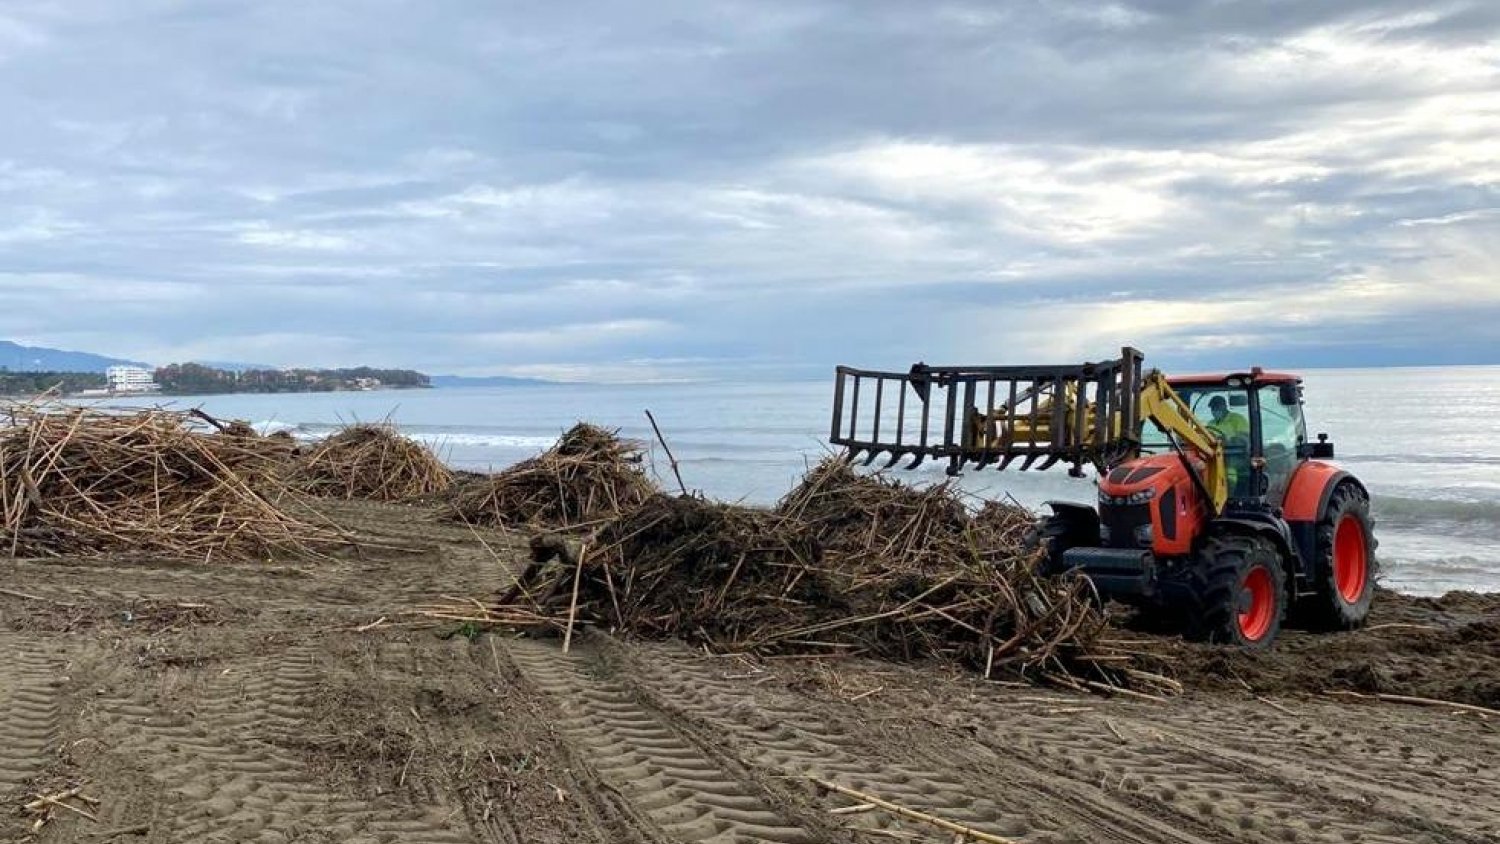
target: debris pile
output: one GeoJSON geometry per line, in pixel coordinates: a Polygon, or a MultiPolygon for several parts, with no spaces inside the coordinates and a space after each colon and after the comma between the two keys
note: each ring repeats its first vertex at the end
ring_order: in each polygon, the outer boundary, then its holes
{"type": "MultiPolygon", "coordinates": [[[[582,551],[582,577],[579,581],[578,616],[651,637],[679,635],[724,644],[751,639],[777,619],[790,623],[812,608],[820,607],[831,597],[820,593],[821,579],[810,574],[818,556],[812,533],[767,511],[712,502],[696,497],[655,493],[635,508],[604,525],[582,551]]],[[[540,614],[569,613],[577,555],[543,542],[533,542],[533,563],[498,606],[518,606],[540,614]],[[563,565],[548,565],[551,550],[561,551],[563,565]]]]}
{"type": "Polygon", "coordinates": [[[442,512],[442,518],[471,524],[540,527],[567,530],[596,525],[635,508],[655,492],[655,487],[642,468],[640,445],[620,438],[616,432],[580,422],[565,433],[551,449],[479,482],[465,485],[442,512]]]}
{"type": "MultiPolygon", "coordinates": [[[[957,558],[979,551],[971,534],[972,521],[962,501],[947,482],[920,489],[885,477],[857,473],[846,461],[829,458],[816,465],[778,504],[775,511],[787,519],[810,527],[841,568],[916,571],[941,570],[957,558]]],[[[1015,553],[1014,544],[988,550],[1002,556],[1015,553]]],[[[1032,520],[1020,510],[1027,524],[1032,520]]]]}
{"type": "Polygon", "coordinates": [[[393,425],[360,423],[348,426],[318,443],[298,463],[293,474],[294,484],[303,491],[316,497],[349,500],[395,501],[444,491],[453,484],[453,474],[426,445],[400,434],[393,425]]]}
{"type": "Polygon", "coordinates": [[[291,433],[282,430],[263,435],[242,421],[235,420],[229,429],[220,432],[219,436],[234,440],[243,447],[255,450],[284,469],[290,467],[292,460],[302,454],[299,445],[291,433]]]}
{"type": "Polygon", "coordinates": [[[235,419],[226,421],[220,420],[196,408],[188,411],[188,415],[210,426],[217,431],[218,436],[236,441],[240,445],[256,449],[272,460],[284,463],[299,454],[297,443],[291,433],[283,430],[263,435],[247,421],[235,419]]]}
{"type": "Polygon", "coordinates": [[[435,605],[418,610],[433,619],[564,631],[576,621],[651,637],[677,636],[721,650],[767,654],[860,655],[899,660],[947,658],[992,676],[1026,677],[1080,688],[1091,685],[1173,688],[1172,681],[1141,669],[1123,643],[1113,640],[1085,579],[1041,579],[1034,574],[1036,559],[1021,538],[1034,519],[1021,507],[993,504],[972,516],[952,486],[920,489],[857,473],[839,460],[821,463],[772,511],[657,493],[593,531],[579,555],[546,541],[513,588],[495,600],[435,605]],[[564,551],[560,563],[547,562],[558,549],[564,551]]]}
{"type": "Polygon", "coordinates": [[[224,423],[219,432],[225,436],[246,439],[254,439],[260,436],[259,432],[247,421],[235,419],[224,423]]]}
{"type": "Polygon", "coordinates": [[[278,477],[278,466],[264,452],[236,438],[204,431],[194,414],[162,410],[116,411],[38,404],[9,407],[0,436],[0,540],[11,556],[97,555],[111,553],[137,553],[184,559],[261,559],[272,553],[302,551],[336,539],[332,532],[289,515],[280,505],[289,491],[278,477]]]}

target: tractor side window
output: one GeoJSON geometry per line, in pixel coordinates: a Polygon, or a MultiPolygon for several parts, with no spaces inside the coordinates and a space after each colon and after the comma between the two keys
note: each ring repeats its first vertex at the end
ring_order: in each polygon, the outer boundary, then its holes
{"type": "Polygon", "coordinates": [[[1305,425],[1302,415],[1300,403],[1283,404],[1284,395],[1280,385],[1260,387],[1258,395],[1264,457],[1266,461],[1265,469],[1268,482],[1268,498],[1273,505],[1281,503],[1292,472],[1296,467],[1298,447],[1306,440],[1305,425]]]}

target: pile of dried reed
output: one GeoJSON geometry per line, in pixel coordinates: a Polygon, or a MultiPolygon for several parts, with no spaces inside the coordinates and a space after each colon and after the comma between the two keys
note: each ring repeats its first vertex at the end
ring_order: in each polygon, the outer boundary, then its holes
{"type": "Polygon", "coordinates": [[[942,568],[973,550],[968,533],[971,521],[963,502],[948,483],[918,488],[882,476],[857,473],[846,461],[830,458],[816,465],[776,506],[777,514],[813,529],[825,549],[849,566],[887,568],[897,561],[903,569],[942,568]]]}
{"type": "Polygon", "coordinates": [[[255,449],[267,458],[283,464],[299,454],[297,442],[291,433],[283,430],[263,435],[247,421],[234,419],[225,421],[216,418],[199,409],[191,409],[188,414],[213,428],[219,436],[233,440],[242,446],[255,449]]]}
{"type": "Polygon", "coordinates": [[[336,533],[290,516],[281,506],[288,490],[277,476],[277,464],[262,451],[235,438],[202,430],[199,415],[161,410],[113,411],[31,403],[8,408],[0,432],[0,541],[11,555],[42,556],[136,553],[182,559],[263,559],[269,554],[305,551],[336,540],[336,533]]]}
{"type": "Polygon", "coordinates": [[[972,516],[949,485],[920,489],[856,473],[836,460],[817,466],[772,512],[659,494],[602,526],[590,538],[581,559],[533,563],[512,590],[492,601],[434,605],[419,611],[438,620],[560,629],[578,621],[651,637],[678,636],[724,650],[766,654],[861,655],[903,660],[937,658],[955,661],[992,676],[1022,677],[1078,686],[1089,684],[1171,687],[1170,681],[1139,669],[1125,645],[1114,640],[1085,580],[1038,578],[1035,555],[1021,540],[1034,518],[1020,507],[991,503],[972,516]]]}
{"type": "Polygon", "coordinates": [[[293,485],[308,494],[323,498],[394,501],[441,492],[453,485],[453,474],[426,445],[400,434],[390,423],[372,424],[360,423],[348,426],[318,443],[297,463],[292,474],[293,485]]]}
{"type": "Polygon", "coordinates": [[[595,525],[636,507],[656,490],[641,466],[641,445],[620,438],[616,432],[580,422],[566,432],[552,448],[537,457],[521,462],[482,481],[465,485],[442,511],[442,518],[471,524],[543,527],[566,531],[595,525]]]}

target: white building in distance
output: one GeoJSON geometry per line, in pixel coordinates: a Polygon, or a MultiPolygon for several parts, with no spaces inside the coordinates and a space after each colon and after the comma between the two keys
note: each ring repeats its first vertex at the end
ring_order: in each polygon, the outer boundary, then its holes
{"type": "Polygon", "coordinates": [[[114,393],[139,393],[154,392],[159,390],[159,385],[155,384],[153,372],[144,368],[125,366],[116,366],[107,368],[106,373],[109,390],[114,393]]]}

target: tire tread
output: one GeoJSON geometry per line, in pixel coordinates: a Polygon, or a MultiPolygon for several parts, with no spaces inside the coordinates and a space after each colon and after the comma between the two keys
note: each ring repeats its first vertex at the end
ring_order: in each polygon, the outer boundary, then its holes
{"type": "Polygon", "coordinates": [[[1247,534],[1226,533],[1210,537],[1199,553],[1199,561],[1191,579],[1194,607],[1188,630],[1191,638],[1251,648],[1266,648],[1275,640],[1281,628],[1286,611],[1285,571],[1275,546],[1265,538],[1247,534]],[[1277,605],[1270,629],[1265,637],[1253,642],[1245,639],[1239,629],[1237,599],[1241,584],[1249,569],[1262,565],[1270,571],[1277,605]]]}

